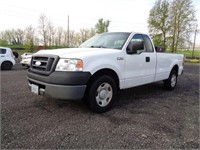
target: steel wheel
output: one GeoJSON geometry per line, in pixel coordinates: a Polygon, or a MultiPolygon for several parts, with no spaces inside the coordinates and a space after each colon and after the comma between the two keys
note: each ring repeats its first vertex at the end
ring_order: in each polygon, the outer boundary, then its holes
{"type": "Polygon", "coordinates": [[[170,74],[168,79],[164,80],[164,84],[165,88],[169,90],[173,90],[176,86],[177,82],[177,74],[176,70],[172,70],[170,74]]]}
{"type": "Polygon", "coordinates": [[[117,89],[115,81],[110,76],[106,75],[102,75],[98,77],[92,82],[90,83],[88,88],[86,92],[86,100],[88,105],[91,110],[98,113],[102,113],[108,111],[112,106],[116,98],[117,89]]]}
{"type": "Polygon", "coordinates": [[[107,106],[110,102],[113,96],[113,92],[112,87],[109,83],[102,83],[98,88],[96,92],[96,100],[97,104],[101,107],[103,107],[107,106]]]}
{"type": "Polygon", "coordinates": [[[177,80],[177,77],[174,73],[171,78],[171,85],[173,88],[176,84],[177,80]]]}

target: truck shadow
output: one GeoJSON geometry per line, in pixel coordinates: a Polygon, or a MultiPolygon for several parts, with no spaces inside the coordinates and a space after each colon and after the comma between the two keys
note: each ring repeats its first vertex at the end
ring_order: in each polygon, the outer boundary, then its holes
{"type": "Polygon", "coordinates": [[[163,95],[160,93],[164,93],[168,90],[164,89],[162,82],[156,82],[158,83],[154,83],[146,85],[136,87],[119,91],[117,100],[116,101],[114,105],[114,108],[119,108],[126,109],[126,105],[127,107],[130,103],[131,104],[137,105],[137,103],[141,103],[145,100],[152,98],[159,98],[163,95]]]}
{"type": "MultiPolygon", "coordinates": [[[[164,94],[168,91],[164,89],[162,82],[157,82],[159,83],[155,83],[137,87],[132,88],[124,90],[119,91],[117,95],[117,98],[111,110],[116,110],[120,109],[125,110],[131,105],[135,107],[139,107],[141,105],[145,103],[145,101],[151,98],[162,98],[163,96],[164,95],[160,93],[164,93],[164,94]]],[[[88,109],[86,104],[84,100],[78,101],[72,101],[58,100],[46,98],[43,98],[47,101],[51,102],[55,104],[57,108],[65,109],[66,108],[71,110],[76,111],[76,110],[86,112],[90,112],[90,110],[88,109]]]]}

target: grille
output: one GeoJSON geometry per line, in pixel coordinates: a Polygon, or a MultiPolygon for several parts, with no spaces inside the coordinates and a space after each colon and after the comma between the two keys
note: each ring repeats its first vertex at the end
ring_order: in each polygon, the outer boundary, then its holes
{"type": "Polygon", "coordinates": [[[31,62],[30,71],[38,74],[46,75],[50,75],[55,69],[57,63],[59,59],[59,57],[54,55],[50,55],[40,56],[36,55],[38,56],[33,56],[31,62]]]}

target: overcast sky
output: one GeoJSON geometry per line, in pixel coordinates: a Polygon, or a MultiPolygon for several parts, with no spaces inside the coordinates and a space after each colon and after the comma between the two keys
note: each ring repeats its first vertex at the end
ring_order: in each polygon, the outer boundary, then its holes
{"type": "MultiPolygon", "coordinates": [[[[109,31],[136,31],[148,33],[147,23],[147,19],[149,15],[149,11],[153,6],[156,0],[0,0],[0,16],[1,20],[0,25],[0,31],[7,29],[18,28],[23,29],[31,24],[34,28],[38,26],[38,21],[41,14],[45,14],[52,22],[56,26],[61,26],[67,29],[67,17],[69,14],[70,20],[70,30],[79,31],[80,28],[87,28],[94,27],[98,19],[102,18],[111,20],[109,31]]],[[[195,6],[197,11],[196,15],[198,19],[198,23],[200,28],[200,0],[193,0],[195,6]]]]}

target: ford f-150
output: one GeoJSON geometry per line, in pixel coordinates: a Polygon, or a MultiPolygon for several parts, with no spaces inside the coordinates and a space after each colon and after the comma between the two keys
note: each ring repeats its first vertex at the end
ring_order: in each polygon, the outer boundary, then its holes
{"type": "Polygon", "coordinates": [[[104,112],[110,109],[116,98],[117,92],[120,89],[125,89],[164,80],[164,85],[167,89],[172,90],[176,87],[177,81],[177,77],[181,75],[183,71],[184,55],[180,54],[160,53],[155,51],[155,47],[150,37],[146,34],[131,32],[109,32],[107,33],[103,33],[95,36],[85,42],[78,48],[71,48],[51,50],[43,50],[36,53],[32,56],[31,64],[28,73],[28,77],[29,87],[33,93],[50,97],[57,99],[74,100],[78,100],[85,99],[91,111],[100,112],[104,112]]]}

